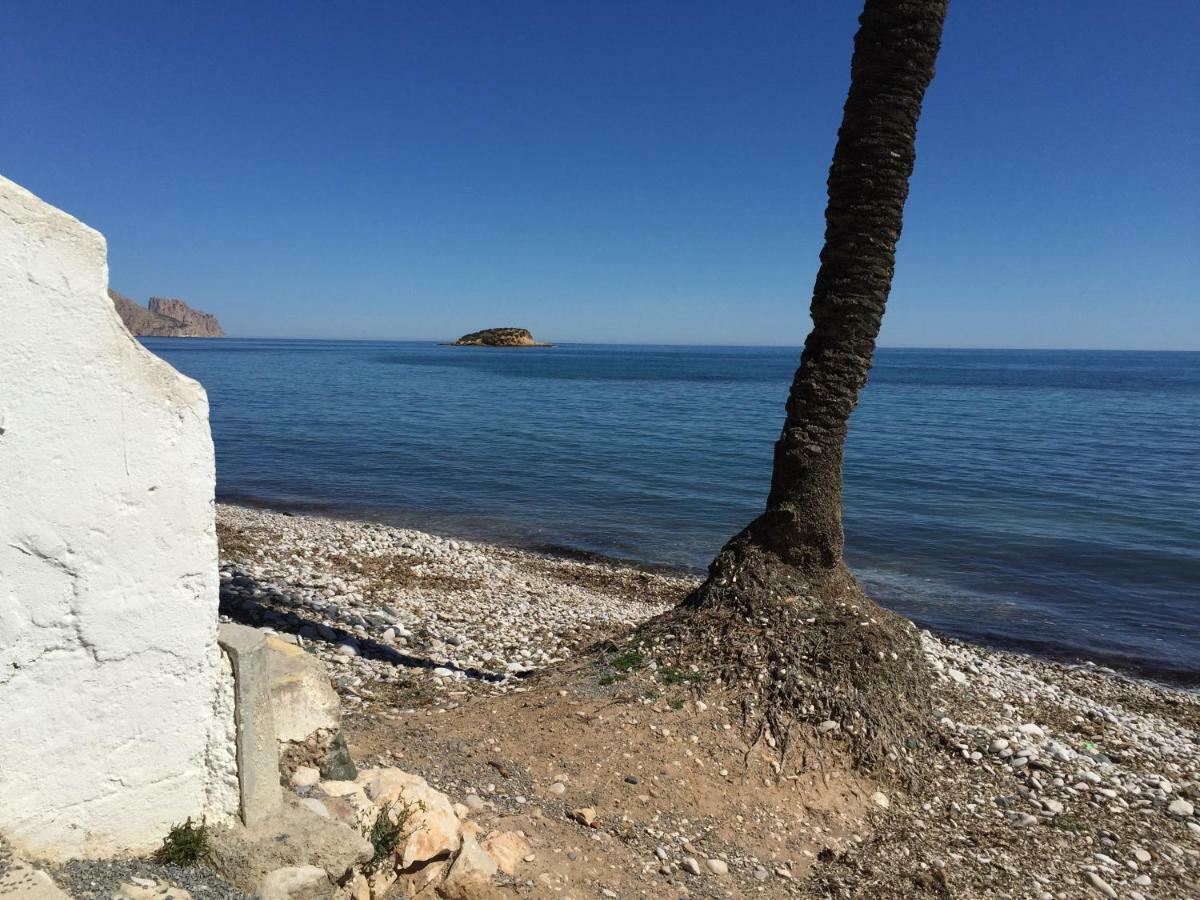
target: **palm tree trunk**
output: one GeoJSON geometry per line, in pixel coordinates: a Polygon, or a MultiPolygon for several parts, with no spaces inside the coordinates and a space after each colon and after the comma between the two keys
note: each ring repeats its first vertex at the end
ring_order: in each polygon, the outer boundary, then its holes
{"type": "Polygon", "coordinates": [[[914,163],[916,129],[924,94],[933,76],[948,0],[866,0],[855,41],[849,94],[828,180],[825,241],[811,306],[813,325],[789,394],[785,424],[775,448],[773,477],[765,511],[725,545],[710,565],[707,579],[687,600],[658,623],[658,640],[677,643],[681,660],[707,665],[720,683],[741,690],[745,721],[771,733],[785,750],[795,725],[834,719],[859,766],[913,772],[917,748],[928,735],[931,690],[919,636],[912,623],[873,604],[843,562],[842,495],[843,454],[849,419],[866,381],[891,284],[904,204],[914,163]]]}
{"type": "Polygon", "coordinates": [[[788,399],[786,420],[776,448],[765,530],[772,546],[798,564],[831,567],[841,562],[843,540],[841,503],[843,450],[849,419],[867,377],[891,285],[909,179],[914,167],[916,129],[925,91],[933,77],[948,0],[867,0],[855,41],[851,85],[829,175],[825,241],[811,307],[813,324],[788,399]]]}

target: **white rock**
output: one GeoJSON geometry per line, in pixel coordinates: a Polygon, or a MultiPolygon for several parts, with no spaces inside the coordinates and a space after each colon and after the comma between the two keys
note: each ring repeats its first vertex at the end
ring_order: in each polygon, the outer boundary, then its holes
{"type": "Polygon", "coordinates": [[[722,876],[727,875],[729,871],[727,863],[721,859],[713,858],[707,860],[706,864],[709,870],[715,875],[722,876]]]}
{"type": "Polygon", "coordinates": [[[1118,894],[1108,883],[1095,872],[1087,872],[1086,876],[1091,885],[1104,896],[1110,898],[1117,898],[1118,894]]]}
{"type": "Polygon", "coordinates": [[[310,787],[316,785],[320,780],[320,774],[319,770],[315,768],[302,766],[297,768],[292,774],[290,780],[292,785],[296,787],[310,787]]]}
{"type": "Polygon", "coordinates": [[[486,803],[481,797],[476,794],[468,794],[464,799],[464,804],[471,812],[477,812],[486,808],[486,803]]]}
{"type": "Polygon", "coordinates": [[[471,890],[484,893],[473,885],[489,882],[499,869],[497,863],[479,844],[473,836],[463,834],[461,848],[450,869],[445,880],[444,888],[447,896],[471,896],[471,890]]]}
{"type": "Polygon", "coordinates": [[[323,900],[332,896],[333,888],[324,869],[314,866],[307,865],[276,869],[266,874],[260,882],[258,893],[260,900],[323,900]]]}
{"type": "Polygon", "coordinates": [[[341,781],[325,781],[316,786],[316,790],[328,797],[343,801],[349,807],[350,815],[346,815],[346,807],[339,804],[326,804],[333,818],[343,821],[360,832],[370,829],[378,817],[380,810],[367,796],[362,786],[355,782],[341,781]]]}
{"type": "Polygon", "coordinates": [[[500,871],[511,876],[516,874],[521,862],[529,855],[531,848],[529,842],[519,833],[512,831],[505,831],[491,835],[483,842],[482,847],[486,854],[494,860],[500,871]]]}
{"type": "Polygon", "coordinates": [[[890,800],[884,793],[877,791],[871,795],[871,801],[877,806],[881,808],[886,809],[890,807],[890,800]]]}
{"type": "Polygon", "coordinates": [[[683,869],[690,874],[695,875],[701,875],[701,869],[698,862],[694,857],[688,856],[683,859],[681,864],[683,869]]]}
{"type": "Polygon", "coordinates": [[[1194,813],[1194,808],[1192,803],[1182,798],[1178,798],[1170,803],[1167,808],[1168,813],[1172,816],[1185,819],[1191,817],[1194,813]]]}

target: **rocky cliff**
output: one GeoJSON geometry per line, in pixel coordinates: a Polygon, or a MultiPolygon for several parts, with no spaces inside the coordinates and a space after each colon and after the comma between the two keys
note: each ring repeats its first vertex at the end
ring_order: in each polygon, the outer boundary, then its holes
{"type": "Polygon", "coordinates": [[[535,341],[530,331],[523,328],[503,327],[486,329],[464,335],[454,342],[454,345],[465,346],[531,347],[536,346],[550,346],[535,341]]]}
{"type": "Polygon", "coordinates": [[[189,329],[189,336],[224,337],[224,332],[214,315],[190,308],[187,303],[179,299],[151,297],[149,301],[150,311],[177,321],[189,329]]]}
{"type": "Polygon", "coordinates": [[[191,308],[184,301],[176,299],[151,298],[148,309],[115,291],[109,289],[108,294],[122,320],[131,333],[136,336],[169,337],[224,337],[224,332],[215,316],[191,308]]]}

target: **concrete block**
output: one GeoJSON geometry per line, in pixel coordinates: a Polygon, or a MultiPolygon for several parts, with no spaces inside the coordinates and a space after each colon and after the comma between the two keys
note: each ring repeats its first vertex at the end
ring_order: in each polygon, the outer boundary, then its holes
{"type": "Polygon", "coordinates": [[[265,635],[256,629],[232,623],[221,623],[217,641],[232,663],[235,686],[235,712],[240,812],[243,823],[251,829],[269,821],[277,812],[282,801],[277,746],[270,695],[271,680],[268,649],[265,635]]]}

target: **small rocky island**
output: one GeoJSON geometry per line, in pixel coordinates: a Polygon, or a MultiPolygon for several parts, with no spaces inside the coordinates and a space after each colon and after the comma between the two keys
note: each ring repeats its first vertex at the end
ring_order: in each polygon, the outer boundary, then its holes
{"type": "Polygon", "coordinates": [[[553,345],[535,341],[532,334],[528,329],[511,327],[501,327],[481,330],[464,335],[454,342],[454,346],[528,347],[548,347],[553,345]]]}
{"type": "Polygon", "coordinates": [[[139,336],[162,337],[224,337],[225,333],[215,316],[192,308],[182,300],[156,297],[150,298],[148,308],[109,288],[108,294],[121,318],[132,335],[139,336]]]}

